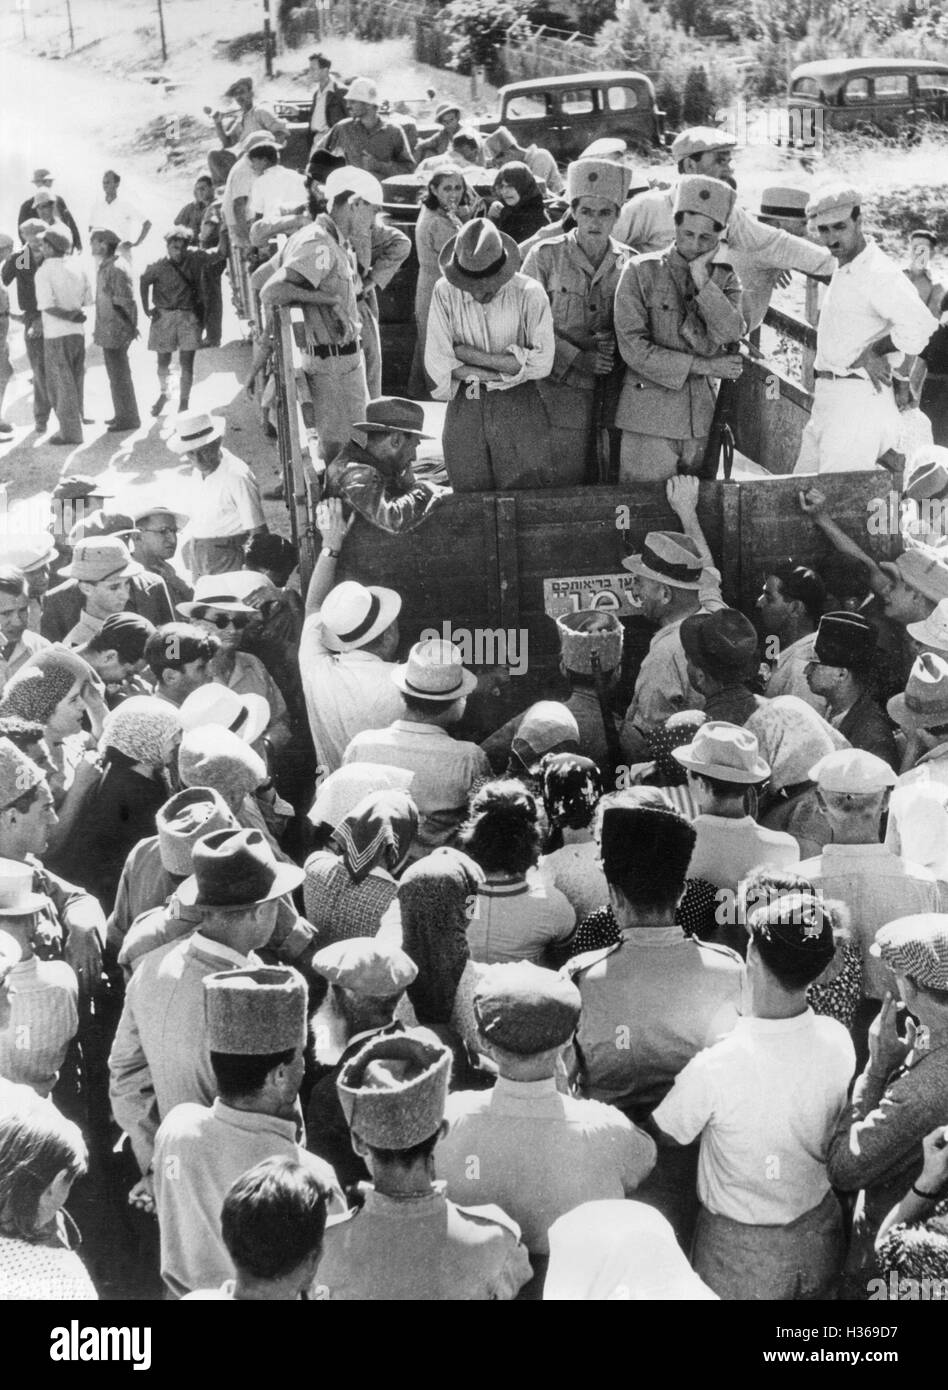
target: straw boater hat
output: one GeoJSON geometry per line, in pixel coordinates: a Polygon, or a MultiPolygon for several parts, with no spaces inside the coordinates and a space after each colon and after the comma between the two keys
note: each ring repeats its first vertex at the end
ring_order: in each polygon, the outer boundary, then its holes
{"type": "Polygon", "coordinates": [[[654,531],[646,535],[641,553],[625,557],[622,561],[623,568],[634,574],[661,583],[689,590],[697,590],[700,586],[703,563],[694,540],[684,534],[664,531],[654,531]]]}
{"type": "Polygon", "coordinates": [[[324,601],[318,615],[323,643],[330,651],[344,653],[356,650],[370,643],[392,624],[401,610],[401,598],[395,591],[381,586],[365,586],[355,581],[343,581],[332,589],[324,601]]]}
{"type": "Polygon", "coordinates": [[[510,281],[520,268],[521,258],[517,243],[486,218],[475,218],[465,224],[459,233],[445,244],[439,255],[439,266],[449,283],[462,290],[497,290],[510,281]]]}
{"type": "Polygon", "coordinates": [[[21,861],[0,858],[0,917],[16,917],[33,915],[43,910],[49,902],[45,896],[33,891],[34,868],[31,864],[21,861]]]}
{"type": "Polygon", "coordinates": [[[451,1069],[451,1053],[434,1034],[422,1029],[411,1029],[399,1034],[382,1035],[368,1041],[341,1069],[336,1084],[340,1102],[351,1132],[373,1148],[401,1150],[410,1148],[431,1137],[439,1127],[443,1118],[451,1069]]]}
{"type": "Polygon", "coordinates": [[[255,968],[225,971],[207,976],[204,980],[206,1038],[209,1051],[229,1055],[266,1056],[302,1048],[306,1039],[307,990],[303,977],[292,967],[260,966],[255,968]]]}
{"type": "Polygon", "coordinates": [[[743,785],[759,784],[769,778],[771,769],[768,764],[760,755],[757,738],[748,729],[723,721],[709,721],[699,728],[691,744],[672,750],[672,757],[688,770],[721,781],[743,785]]]}
{"type": "Polygon", "coordinates": [[[450,702],[466,696],[477,687],[477,677],[463,667],[461,651],[453,644],[439,638],[419,643],[412,647],[407,662],[394,668],[390,678],[403,694],[427,700],[450,702]]]}
{"type": "Polygon", "coordinates": [[[762,193],[758,220],[768,223],[792,222],[799,224],[800,234],[805,227],[807,205],[810,197],[807,190],[799,187],[787,185],[773,185],[765,188],[762,193]]]}
{"type": "Polygon", "coordinates": [[[226,429],[226,422],[223,417],[200,412],[178,415],[173,435],[166,441],[169,449],[179,454],[184,454],[195,450],[223,437],[226,429]]]}

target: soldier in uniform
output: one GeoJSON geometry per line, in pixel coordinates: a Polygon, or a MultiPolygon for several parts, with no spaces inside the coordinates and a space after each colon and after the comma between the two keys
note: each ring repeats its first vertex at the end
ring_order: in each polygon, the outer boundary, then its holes
{"type": "Polygon", "coordinates": [[[291,235],[279,257],[279,267],[261,291],[261,302],[267,310],[281,304],[302,305],[306,339],[303,364],[314,409],[321,454],[328,464],[348,442],[353,424],[363,418],[368,398],[364,358],[360,343],[361,316],[357,300],[358,286],[355,256],[349,241],[366,241],[384,196],[376,177],[352,166],[331,171],[324,184],[328,210],[318,214],[310,225],[291,235]]]}
{"type": "Polygon", "coordinates": [[[342,1068],[337,1083],[341,1103],[349,1123],[354,1148],[365,1160],[374,1177],[363,1207],[328,1229],[318,1277],[331,1299],[346,1301],[511,1301],[531,1277],[531,1266],[516,1223],[495,1206],[464,1208],[448,1200],[434,1178],[433,1150],[442,1132],[452,1055],[430,1031],[417,1029],[369,1040],[342,1068]]]}
{"type": "Polygon", "coordinates": [[[674,201],[675,242],[664,251],[633,257],[621,274],[615,300],[615,328],[620,352],[627,368],[615,421],[622,431],[619,482],[662,480],[681,472],[695,472],[701,465],[714,413],[715,395],[710,378],[737,380],[744,364],[735,346],[746,328],[740,311],[741,285],[730,266],[713,260],[736,197],[732,189],[720,180],[691,175],[680,179],[674,201]]]}
{"type": "Polygon", "coordinates": [[[522,272],[540,281],[549,296],[553,315],[555,350],[552,372],[536,385],[549,415],[551,455],[558,486],[584,482],[589,455],[599,462],[601,431],[612,423],[616,402],[614,314],[615,291],[628,254],[610,235],[629,186],[631,170],[606,160],[584,159],[570,164],[567,173],[568,195],[575,229],[539,243],[526,255],[522,272]]]}

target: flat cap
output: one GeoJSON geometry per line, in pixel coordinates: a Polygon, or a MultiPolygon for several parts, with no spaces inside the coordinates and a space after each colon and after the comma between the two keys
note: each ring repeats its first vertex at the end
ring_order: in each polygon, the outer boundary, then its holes
{"type": "Polygon", "coordinates": [[[872,956],[883,961],[895,974],[910,977],[917,985],[942,990],[948,989],[948,914],[927,913],[913,915],[894,920],[878,930],[869,950],[872,956]]]}
{"type": "Polygon", "coordinates": [[[837,212],[848,214],[852,209],[861,206],[863,196],[856,187],[841,180],[821,185],[814,190],[806,207],[806,215],[808,219],[837,212]]]}
{"type": "Polygon", "coordinates": [[[721,180],[698,175],[684,175],[679,180],[675,190],[673,212],[700,214],[706,216],[722,226],[726,226],[733,210],[736,199],[736,192],[731,186],[721,180]]]}
{"type": "Polygon", "coordinates": [[[262,1056],[305,1046],[307,992],[304,978],[291,967],[263,966],[251,969],[227,971],[210,975],[204,979],[206,1033],[209,1050],[225,1054],[262,1056]]]}
{"type": "Polygon", "coordinates": [[[734,148],[737,142],[734,136],[722,129],[711,127],[692,127],[681,132],[675,138],[671,147],[672,158],[677,163],[684,159],[712,151],[734,148]]]}
{"type": "Polygon", "coordinates": [[[552,971],[525,961],[515,963],[495,964],[486,968],[476,987],[473,1000],[475,1016],[483,1038],[508,1052],[528,1056],[566,1044],[573,1035],[581,1010],[581,996],[574,983],[552,971]]]}
{"type": "Polygon", "coordinates": [[[337,984],[358,994],[373,998],[390,998],[404,991],[418,976],[417,966],[406,953],[392,943],[377,937],[357,937],[336,942],[317,952],[312,961],[313,969],[331,983],[337,984]]]}
{"type": "Polygon", "coordinates": [[[848,748],[825,755],[809,771],[808,778],[825,791],[858,794],[875,792],[895,785],[897,777],[892,768],[881,758],[865,750],[848,748]]]}
{"type": "Polygon", "coordinates": [[[420,1143],[434,1134],[443,1119],[451,1068],[451,1053],[434,1034],[423,1028],[373,1037],[341,1068],[336,1084],[341,1105],[351,1131],[375,1148],[402,1150],[420,1143]]]}

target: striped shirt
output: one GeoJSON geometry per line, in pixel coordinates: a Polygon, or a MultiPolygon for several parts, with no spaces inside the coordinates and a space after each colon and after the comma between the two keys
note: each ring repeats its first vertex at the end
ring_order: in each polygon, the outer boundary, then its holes
{"type": "Polygon", "coordinates": [[[0,1033],[0,1075],[11,1081],[29,1085],[41,1096],[48,1096],[56,1082],[69,1045],[78,1028],[78,984],[74,970],[63,961],[44,961],[34,957],[17,963],[8,977],[11,1013],[7,1026],[0,1033]]]}
{"type": "Polygon", "coordinates": [[[462,344],[490,353],[512,353],[520,364],[519,372],[490,385],[488,389],[505,390],[529,381],[548,377],[553,367],[555,347],[552,313],[547,294],[538,282],[518,272],[497,293],[488,304],[478,304],[471,295],[441,278],[435,285],[428,319],[424,367],[434,382],[432,394],[435,400],[452,400],[463,383],[452,377],[453,370],[464,365],[454,352],[454,344],[462,344]]]}

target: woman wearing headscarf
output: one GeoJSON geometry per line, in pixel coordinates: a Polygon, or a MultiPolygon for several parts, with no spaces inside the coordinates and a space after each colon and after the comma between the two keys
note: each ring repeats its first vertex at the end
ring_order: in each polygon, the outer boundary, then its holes
{"type": "Polygon", "coordinates": [[[156,814],[167,799],[170,788],[166,769],[175,756],[181,733],[181,722],[177,707],[151,696],[134,696],[106,715],[100,745],[102,768],[85,801],[82,815],[67,843],[62,848],[53,867],[70,881],[80,884],[98,897],[106,913],[111,911],[125,859],[138,841],[156,833],[156,814]]]}
{"type": "Polygon", "coordinates": [[[402,948],[418,967],[418,975],[407,991],[419,1025],[439,1030],[448,1029],[472,1048],[476,1048],[478,1033],[473,1007],[473,997],[478,971],[472,959],[467,934],[470,915],[476,903],[476,893],[485,876],[476,862],[457,849],[442,847],[412,864],[405,872],[398,886],[398,900],[401,918],[402,948]]]}
{"type": "Polygon", "coordinates": [[[315,848],[322,849],[330,848],[331,835],[363,798],[374,792],[399,790],[409,792],[414,776],[413,772],[404,769],[369,763],[355,763],[346,765],[329,774],[319,785],[307,818],[312,826],[315,848]]]}
{"type": "Polygon", "coordinates": [[[459,834],[458,844],[484,871],[484,882],[479,886],[468,926],[468,939],[473,959],[486,963],[527,960],[539,965],[553,963],[558,950],[572,935],[576,918],[574,909],[559,889],[545,884],[535,870],[543,834],[536,799],[521,781],[511,779],[486,783],[472,798],[470,816],[459,834]]]}
{"type": "Polygon", "coordinates": [[[537,180],[525,163],[515,160],[505,163],[497,172],[494,183],[495,200],[489,206],[487,215],[499,229],[519,243],[533,236],[548,220],[543,195],[537,180]]]}
{"type": "Polygon", "coordinates": [[[481,746],[496,774],[519,778],[530,791],[539,796],[541,792],[539,774],[540,762],[546,754],[566,752],[579,753],[580,732],[576,718],[564,703],[544,700],[532,705],[522,714],[516,716],[482,742],[481,746]]]}
{"type": "Polygon", "coordinates": [[[76,1249],[81,1237],[64,1208],[75,1178],[87,1172],[88,1161],[87,1147],[77,1126],[62,1116],[51,1104],[39,1103],[0,1116],[0,1301],[23,1300],[95,1300],[98,1296],[76,1249]]]}
{"type": "Polygon", "coordinates": [[[547,754],[542,760],[540,771],[543,804],[550,829],[546,852],[539,861],[539,873],[545,884],[556,889],[566,897],[580,920],[608,900],[608,889],[599,859],[599,849],[591,827],[603,789],[601,774],[593,761],[575,754],[547,754]]]}
{"type": "Polygon", "coordinates": [[[16,716],[43,725],[48,781],[63,828],[54,830],[49,842],[54,848],[67,832],[74,814],[95,778],[95,757],[86,757],[93,739],[82,730],[87,714],[94,727],[105,711],[104,699],[95,690],[91,668],[77,656],[59,647],[49,647],[38,653],[7,682],[0,699],[0,716],[16,716]]]}
{"type": "Polygon", "coordinates": [[[809,771],[824,755],[849,746],[848,740],[799,697],[784,695],[768,700],[749,717],[743,726],[757,738],[760,754],[770,766],[771,774],[765,793],[760,797],[756,819],[767,829],[786,831],[796,839],[800,847],[801,860],[821,854],[824,845],[832,840],[832,830],[818,803],[815,786],[809,779],[809,771]]]}
{"type": "Polygon", "coordinates": [[[316,930],[320,948],[343,939],[376,936],[383,917],[398,894],[397,877],[405,867],[418,823],[418,811],[405,791],[381,791],[366,795],[332,832],[331,840],[334,849],[317,851],[305,862],[303,890],[306,917],[316,930]]]}
{"type": "Polygon", "coordinates": [[[637,1201],[609,1200],[585,1203],[558,1218],[549,1229],[550,1259],[543,1294],[543,1301],[715,1301],[719,1297],[695,1274],[677,1241],[669,1221],[653,1207],[637,1201]]]}
{"type": "Polygon", "coordinates": [[[418,264],[415,298],[416,343],[409,381],[409,394],[418,400],[430,394],[423,367],[428,315],[433,289],[442,272],[439,262],[439,255],[445,244],[455,236],[464,222],[472,216],[473,200],[462,173],[454,163],[444,162],[430,172],[414,232],[415,246],[418,264]]]}

